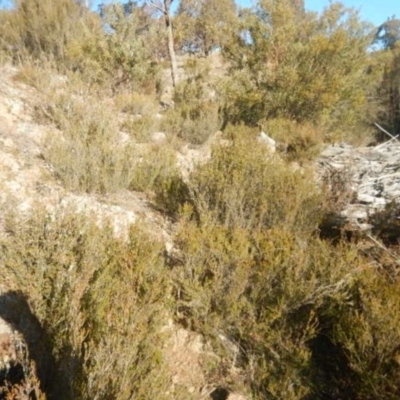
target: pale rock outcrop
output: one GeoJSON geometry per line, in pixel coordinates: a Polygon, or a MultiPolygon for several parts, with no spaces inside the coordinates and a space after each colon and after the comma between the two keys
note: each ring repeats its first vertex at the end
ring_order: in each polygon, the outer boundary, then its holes
{"type": "MultiPolygon", "coordinates": [[[[338,173],[342,176],[342,180],[346,181],[347,189],[342,186],[342,190],[351,190],[352,194],[347,202],[340,211],[340,216],[353,225],[362,229],[371,229],[371,219],[378,211],[382,211],[388,204],[393,203],[400,204],[400,143],[394,141],[374,147],[355,148],[345,143],[329,146],[323,151],[317,162],[317,170],[320,181],[334,173],[338,173]]],[[[331,188],[336,191],[341,188],[331,188]]]]}

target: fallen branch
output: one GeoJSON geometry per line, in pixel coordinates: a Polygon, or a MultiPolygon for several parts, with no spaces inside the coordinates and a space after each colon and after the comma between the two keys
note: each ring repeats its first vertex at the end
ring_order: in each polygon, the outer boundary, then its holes
{"type": "Polygon", "coordinates": [[[397,136],[395,136],[390,133],[382,127],[377,123],[375,123],[375,127],[376,125],[379,129],[390,137],[391,137],[392,140],[395,140],[400,141],[397,138],[397,136]]]}

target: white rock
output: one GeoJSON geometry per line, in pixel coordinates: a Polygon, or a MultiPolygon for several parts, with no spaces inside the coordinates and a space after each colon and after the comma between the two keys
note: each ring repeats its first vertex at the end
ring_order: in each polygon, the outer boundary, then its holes
{"type": "Polygon", "coordinates": [[[150,137],[150,141],[154,143],[161,143],[165,141],[166,139],[166,134],[163,132],[153,132],[150,137]]]}
{"type": "Polygon", "coordinates": [[[276,150],[276,141],[274,140],[270,137],[264,132],[262,131],[257,137],[257,141],[262,144],[265,145],[273,154],[276,150]]]}

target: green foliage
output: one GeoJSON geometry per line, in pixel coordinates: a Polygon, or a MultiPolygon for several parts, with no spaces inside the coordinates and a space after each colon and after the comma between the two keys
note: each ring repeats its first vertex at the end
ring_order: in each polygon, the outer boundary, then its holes
{"type": "Polygon", "coordinates": [[[289,0],[273,1],[266,0],[260,1],[256,11],[244,14],[240,33],[226,50],[225,54],[232,63],[232,75],[228,81],[226,91],[227,113],[232,122],[241,120],[253,125],[262,119],[285,118],[299,122],[310,121],[314,123],[321,121],[329,126],[354,124],[364,117],[362,113],[366,104],[366,83],[365,75],[367,56],[366,50],[371,41],[367,26],[359,21],[357,14],[337,3],[333,3],[320,15],[309,13],[300,18],[298,13],[289,0]]]}
{"type": "MultiPolygon", "coordinates": [[[[238,28],[232,1],[182,1],[174,25],[178,47],[205,55],[221,47],[231,66],[225,78],[211,70],[211,57],[186,59],[185,76],[173,90],[174,107],[162,112],[158,106],[159,74],[166,52],[166,38],[155,35],[164,22],[132,3],[103,6],[101,18],[70,0],[55,1],[20,0],[14,10],[0,11],[0,58],[25,62],[17,78],[39,90],[35,116],[56,128],[46,140],[43,156],[67,190],[101,194],[125,190],[145,191],[156,208],[171,217],[175,251],[167,253],[139,221],[125,238],[115,239],[112,225],[97,226],[95,217],[79,215],[77,209],[51,214],[34,211],[23,223],[5,212],[0,224],[6,234],[0,236],[0,276],[7,286],[23,293],[50,342],[40,339],[45,360],[54,367],[47,390],[59,399],[185,399],[197,396],[179,383],[172,388],[173,379],[164,359],[165,321],[168,317],[206,337],[207,355],[202,366],[211,386],[246,389],[256,399],[313,399],[329,397],[333,399],[397,399],[400,365],[400,322],[398,264],[398,249],[371,246],[365,238],[355,245],[338,240],[333,244],[318,237],[325,211],[339,212],[354,196],[347,175],[325,177],[326,193],[316,187],[314,173],[303,167],[295,169],[290,161],[307,162],[317,155],[323,141],[361,140],[356,130],[376,114],[394,134],[399,130],[399,51],[393,22],[384,33],[391,44],[381,51],[368,53],[369,27],[360,22],[356,13],[332,2],[321,15],[304,12],[304,1],[261,0],[253,10],[243,10],[238,28]],[[195,168],[184,180],[179,172],[170,139],[200,145],[221,128],[221,108],[224,114],[224,140],[211,148],[211,159],[195,168]],[[256,124],[278,142],[279,157],[270,153],[256,138],[256,124]],[[167,142],[147,144],[150,135],[158,130],[167,132],[167,142]]],[[[396,206],[376,215],[375,232],[388,242],[397,241],[397,225],[387,226],[398,214],[396,206]]]]}
{"type": "Polygon", "coordinates": [[[187,141],[194,144],[201,144],[205,142],[210,135],[218,131],[221,125],[218,103],[212,97],[212,86],[208,84],[209,70],[209,66],[194,58],[187,59],[185,67],[186,79],[177,85],[174,96],[175,108],[168,112],[161,128],[170,133],[174,134],[187,141]]]}
{"type": "MultiPolygon", "coordinates": [[[[380,106],[379,121],[384,127],[394,134],[400,131],[400,43],[399,43],[391,48],[380,52],[375,56],[374,65],[375,68],[379,68],[382,74],[379,85],[377,89],[377,95],[380,106]],[[380,62],[380,66],[376,64],[380,62]]],[[[383,136],[381,131],[378,137],[382,140],[386,140],[387,136],[383,136]]]]}
{"type": "Polygon", "coordinates": [[[227,42],[229,37],[229,33],[237,22],[235,2],[231,0],[204,0],[200,1],[186,0],[182,0],[179,4],[177,14],[174,20],[176,42],[182,52],[189,53],[194,53],[207,56],[214,50],[221,49],[227,42]]]}
{"type": "MultiPolygon", "coordinates": [[[[336,303],[346,305],[356,270],[357,254],[346,247],[334,248],[327,243],[286,232],[278,228],[261,231],[205,223],[200,226],[195,222],[187,221],[182,223],[177,240],[182,250],[182,264],[175,272],[178,297],[177,312],[179,317],[190,322],[192,327],[203,332],[208,337],[214,338],[215,346],[222,354],[226,369],[233,365],[242,369],[255,399],[274,398],[301,399],[318,387],[318,378],[314,373],[312,361],[314,353],[308,343],[320,333],[319,318],[330,314],[336,303]],[[236,355],[228,352],[221,343],[222,334],[238,347],[236,355]]],[[[233,387],[241,382],[236,380],[233,387]]]]}
{"type": "Polygon", "coordinates": [[[87,29],[86,23],[89,23],[88,13],[73,0],[62,0],[54,2],[53,0],[15,0],[15,10],[8,11],[5,15],[5,22],[0,29],[3,46],[6,46],[16,59],[21,58],[27,55],[31,55],[36,58],[46,55],[56,60],[60,60],[64,59],[68,44],[78,38],[83,39],[86,37],[87,29]]]}
{"type": "Polygon", "coordinates": [[[388,280],[372,269],[369,262],[359,256],[356,247],[340,243],[335,246],[314,236],[321,205],[318,194],[307,175],[295,172],[257,147],[257,142],[237,133],[231,133],[232,144],[215,148],[211,161],[193,172],[188,185],[190,197],[184,209],[175,241],[180,250],[179,265],[174,268],[177,317],[212,340],[214,350],[222,357],[217,369],[232,389],[243,384],[250,385],[255,399],[276,398],[295,399],[318,398],[328,392],[337,398],[395,398],[399,370],[398,351],[400,340],[398,333],[399,309],[397,305],[397,283],[388,280]],[[232,378],[234,367],[243,371],[240,377],[232,378]],[[390,304],[390,314],[383,310],[384,304],[390,304]]]}
{"type": "Polygon", "coordinates": [[[123,88],[128,89],[154,91],[157,84],[159,69],[156,64],[151,62],[151,49],[146,45],[145,38],[138,34],[141,28],[138,12],[134,10],[131,14],[125,14],[123,5],[115,3],[102,7],[102,15],[103,31],[98,36],[94,36],[88,40],[76,42],[69,50],[69,55],[79,69],[90,78],[105,85],[109,85],[114,90],[123,88]]]}
{"type": "Polygon", "coordinates": [[[51,216],[39,211],[23,224],[11,216],[7,218],[8,237],[1,237],[1,277],[9,286],[17,288],[27,295],[31,308],[50,340],[51,348],[40,356],[47,359],[54,357],[53,377],[48,388],[54,398],[65,399],[132,399],[164,398],[170,384],[163,361],[162,349],[154,344],[160,343],[162,336],[161,327],[165,322],[165,316],[170,307],[168,297],[168,288],[162,254],[162,245],[149,236],[142,224],[133,226],[126,241],[114,237],[113,228],[105,223],[100,229],[90,217],[83,217],[70,209],[70,213],[61,212],[51,216]]]}
{"type": "MultiPolygon", "coordinates": [[[[399,296],[399,282],[398,278],[394,280],[380,271],[368,266],[360,275],[355,288],[354,299],[354,306],[343,308],[341,313],[334,316],[337,320],[333,327],[332,340],[337,346],[341,348],[346,360],[347,367],[350,372],[347,381],[342,382],[356,394],[352,398],[361,399],[395,399],[398,395],[398,382],[400,375],[400,356],[399,352],[400,334],[399,326],[400,310],[398,306],[399,296]]],[[[345,390],[345,386],[340,389],[345,390]]]]}
{"type": "Polygon", "coordinates": [[[227,227],[252,229],[279,228],[308,235],[317,227],[320,215],[320,200],[318,192],[308,174],[294,171],[284,162],[268,154],[268,150],[263,147],[255,138],[233,134],[232,144],[214,148],[212,159],[208,163],[194,171],[190,178],[189,186],[192,200],[201,221],[205,223],[220,224],[227,227]]]}

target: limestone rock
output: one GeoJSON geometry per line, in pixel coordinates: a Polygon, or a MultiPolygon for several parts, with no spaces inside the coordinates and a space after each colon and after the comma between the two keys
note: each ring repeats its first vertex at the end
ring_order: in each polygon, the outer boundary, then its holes
{"type": "MultiPolygon", "coordinates": [[[[322,153],[317,162],[318,179],[322,180],[328,175],[338,173],[347,181],[348,186],[354,193],[353,199],[343,206],[339,214],[346,218],[347,222],[356,226],[364,228],[370,227],[371,219],[374,214],[384,209],[388,204],[395,203],[400,204],[400,142],[392,142],[374,147],[368,147],[356,148],[343,143],[327,147],[322,153]]],[[[343,186],[330,188],[334,191],[340,191],[343,186]]]]}
{"type": "Polygon", "coordinates": [[[271,153],[274,153],[276,150],[276,141],[266,134],[265,132],[261,131],[259,135],[257,137],[257,141],[261,144],[265,145],[271,153]]]}

